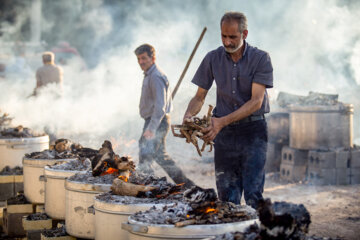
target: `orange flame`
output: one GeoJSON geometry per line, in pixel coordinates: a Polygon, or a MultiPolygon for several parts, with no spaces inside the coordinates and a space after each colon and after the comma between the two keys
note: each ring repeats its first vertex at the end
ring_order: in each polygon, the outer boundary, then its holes
{"type": "Polygon", "coordinates": [[[105,172],[101,173],[100,177],[101,176],[103,176],[109,174],[117,173],[119,170],[114,168],[110,168],[112,167],[108,168],[105,172]]]}
{"type": "Polygon", "coordinates": [[[217,213],[217,210],[213,208],[207,208],[205,211],[205,213],[217,213]]]}
{"type": "Polygon", "coordinates": [[[118,178],[126,182],[128,182],[128,177],[120,175],[119,177],[118,175],[118,178]]]}

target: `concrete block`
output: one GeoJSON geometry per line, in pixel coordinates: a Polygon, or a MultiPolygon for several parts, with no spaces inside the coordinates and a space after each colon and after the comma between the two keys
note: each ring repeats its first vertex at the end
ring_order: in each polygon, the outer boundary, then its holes
{"type": "Polygon", "coordinates": [[[354,150],[352,150],[351,153],[351,168],[360,168],[360,150],[358,149],[354,150]]]}
{"type": "Polygon", "coordinates": [[[303,150],[292,148],[291,148],[288,146],[284,146],[282,149],[281,160],[281,164],[285,164],[299,166],[306,166],[307,164],[308,150],[303,150]]]}
{"type": "Polygon", "coordinates": [[[9,213],[7,210],[7,208],[4,208],[3,213],[3,230],[6,235],[10,237],[21,237],[26,235],[26,231],[24,229],[22,225],[22,217],[28,214],[26,213],[9,213]]]}
{"type": "Polygon", "coordinates": [[[23,228],[28,231],[29,230],[34,230],[47,229],[51,229],[52,227],[52,219],[40,220],[27,220],[28,215],[25,215],[22,220],[23,228]]]}
{"type": "Polygon", "coordinates": [[[301,181],[305,179],[306,175],[306,166],[298,166],[290,164],[286,164],[282,163],[280,166],[280,178],[285,180],[292,181],[301,181]]]}
{"type": "Polygon", "coordinates": [[[353,184],[360,184],[360,168],[351,168],[350,171],[350,183],[353,184]]]}
{"type": "Polygon", "coordinates": [[[336,168],[350,168],[350,158],[349,151],[339,150],[340,151],[336,151],[336,168]]]}
{"type": "Polygon", "coordinates": [[[35,210],[36,213],[45,213],[45,205],[43,204],[37,204],[35,210]]]}
{"type": "Polygon", "coordinates": [[[330,169],[329,169],[309,168],[311,167],[308,168],[307,178],[309,182],[315,185],[335,185],[337,180],[336,175],[336,168],[330,169]]]}
{"type": "Polygon", "coordinates": [[[8,199],[14,196],[15,195],[14,190],[14,176],[12,175],[0,175],[0,201],[3,201],[8,199]]]}
{"type": "Polygon", "coordinates": [[[41,236],[42,230],[28,230],[26,235],[27,239],[28,240],[41,240],[41,236]]]}
{"type": "Polygon", "coordinates": [[[330,169],[336,168],[336,152],[334,151],[324,151],[310,150],[308,156],[308,167],[311,168],[330,169]]]}
{"type": "Polygon", "coordinates": [[[336,184],[339,185],[346,185],[350,184],[350,169],[348,168],[336,168],[336,184]]]}
{"type": "Polygon", "coordinates": [[[33,213],[34,211],[33,206],[30,202],[29,204],[10,204],[12,205],[6,204],[7,212],[10,213],[23,213],[27,215],[33,213]]]}
{"type": "Polygon", "coordinates": [[[24,191],[23,176],[24,175],[14,175],[14,191],[15,195],[20,192],[23,192],[24,191]]]}
{"type": "Polygon", "coordinates": [[[265,167],[265,171],[266,173],[273,172],[277,172],[280,170],[281,156],[281,152],[283,145],[281,144],[276,143],[272,143],[268,142],[267,147],[267,151],[265,167]]]}

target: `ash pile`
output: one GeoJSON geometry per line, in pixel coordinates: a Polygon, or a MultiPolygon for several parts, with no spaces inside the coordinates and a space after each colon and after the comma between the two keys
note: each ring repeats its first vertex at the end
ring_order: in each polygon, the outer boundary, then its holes
{"type": "Polygon", "coordinates": [[[6,128],[0,131],[0,138],[6,139],[7,138],[30,138],[35,137],[44,136],[45,134],[38,133],[34,131],[29,128],[24,127],[21,125],[19,125],[19,126],[11,128],[12,127],[6,128]]]}
{"type": "Polygon", "coordinates": [[[248,206],[242,206],[227,202],[222,202],[218,200],[214,189],[203,189],[197,186],[194,186],[184,192],[182,201],[163,206],[154,206],[149,210],[142,212],[138,212],[130,216],[132,219],[141,222],[152,224],[172,224],[178,227],[182,227],[188,225],[213,224],[230,223],[248,220],[257,218],[256,210],[248,206]]]}
{"type": "Polygon", "coordinates": [[[6,166],[0,171],[0,175],[5,175],[3,176],[10,175],[23,175],[23,168],[18,166],[13,167],[15,168],[8,167],[10,166],[6,166]]]}
{"type": "Polygon", "coordinates": [[[50,145],[50,149],[44,150],[40,152],[33,152],[25,155],[26,158],[37,159],[79,159],[95,157],[95,156],[98,152],[99,151],[93,149],[84,147],[77,143],[72,142],[71,140],[65,139],[57,139],[53,145],[50,145]]]}
{"type": "Polygon", "coordinates": [[[326,94],[310,92],[307,96],[299,96],[282,92],[278,94],[277,103],[279,110],[269,115],[267,119],[269,140],[268,145],[267,160],[265,168],[266,172],[279,172],[280,179],[291,182],[303,182],[316,185],[335,185],[360,184],[360,148],[353,144],[353,106],[339,101],[337,94],[326,94]]]}
{"type": "Polygon", "coordinates": [[[270,199],[267,199],[260,202],[257,210],[260,222],[260,226],[256,224],[251,225],[243,232],[233,232],[227,233],[213,237],[211,240],[257,240],[266,239],[273,240],[277,239],[300,240],[331,240],[331,238],[326,238],[314,236],[307,236],[308,231],[311,223],[310,215],[306,208],[301,204],[295,204],[284,202],[277,202],[271,203],[270,199]]]}

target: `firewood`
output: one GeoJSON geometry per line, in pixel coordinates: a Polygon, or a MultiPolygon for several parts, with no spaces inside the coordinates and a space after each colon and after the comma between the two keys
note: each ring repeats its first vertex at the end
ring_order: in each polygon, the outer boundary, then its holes
{"type": "Polygon", "coordinates": [[[190,220],[180,221],[182,222],[177,222],[175,223],[175,227],[183,227],[189,225],[191,225],[197,222],[196,221],[195,219],[188,219],[190,220]]]}
{"type": "Polygon", "coordinates": [[[118,179],[114,179],[111,189],[116,195],[127,196],[135,196],[135,197],[141,192],[146,192],[151,191],[156,189],[156,187],[149,186],[143,185],[139,185],[123,181],[123,180],[116,178],[118,179]]]}

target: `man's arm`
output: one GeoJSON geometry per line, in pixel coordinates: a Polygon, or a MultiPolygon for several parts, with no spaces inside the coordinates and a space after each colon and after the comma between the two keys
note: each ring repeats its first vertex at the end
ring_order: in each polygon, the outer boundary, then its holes
{"type": "Polygon", "coordinates": [[[252,83],[252,94],[251,99],[235,111],[223,117],[217,118],[212,118],[212,125],[205,129],[204,128],[205,137],[204,135],[205,140],[212,141],[216,136],[222,128],[234,122],[242,119],[250,115],[256,111],[261,108],[265,92],[265,85],[257,83],[252,83]]]}
{"type": "Polygon", "coordinates": [[[200,87],[199,86],[195,96],[191,99],[188,106],[183,118],[183,121],[185,121],[185,119],[188,119],[200,112],[201,109],[203,105],[208,91],[200,87]]]}

